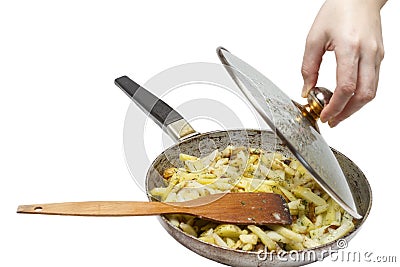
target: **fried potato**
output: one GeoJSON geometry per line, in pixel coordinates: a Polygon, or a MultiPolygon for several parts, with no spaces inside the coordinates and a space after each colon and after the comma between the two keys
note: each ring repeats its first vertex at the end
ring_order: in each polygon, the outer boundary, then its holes
{"type": "Polygon", "coordinates": [[[185,154],[180,154],[180,159],[186,168],[167,168],[163,174],[167,187],[152,189],[150,193],[162,201],[183,201],[197,198],[210,194],[229,192],[271,192],[281,194],[288,202],[288,206],[293,219],[292,225],[286,226],[273,225],[260,227],[253,225],[237,225],[212,222],[190,216],[180,215],[168,215],[171,224],[188,234],[196,237],[205,242],[227,248],[248,251],[257,251],[261,248],[265,248],[269,251],[284,250],[298,250],[315,247],[332,241],[342,237],[354,229],[353,218],[347,213],[317,185],[308,171],[295,159],[286,157],[280,153],[264,151],[258,148],[251,148],[228,146],[222,151],[215,150],[205,157],[200,158],[185,154]]]}

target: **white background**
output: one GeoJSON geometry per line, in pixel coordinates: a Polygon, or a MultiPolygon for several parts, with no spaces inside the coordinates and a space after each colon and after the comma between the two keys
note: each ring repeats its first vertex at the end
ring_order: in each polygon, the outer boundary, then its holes
{"type": "MultiPolygon", "coordinates": [[[[300,98],[302,83],[300,68],[306,35],[323,1],[196,1],[64,1],[1,1],[0,8],[0,187],[1,206],[0,233],[0,266],[135,266],[147,264],[151,266],[221,266],[200,256],[180,245],[164,231],[155,217],[105,218],[18,215],[14,212],[19,204],[95,200],[146,200],[145,195],[132,180],[124,161],[122,138],[124,120],[130,101],[113,83],[114,79],[126,73],[142,84],[161,71],[179,64],[201,61],[219,63],[214,49],[221,44],[265,74],[294,99],[305,102],[300,98]]],[[[399,184],[398,78],[399,46],[398,30],[400,2],[392,0],[381,10],[386,54],[382,66],[378,94],[375,100],[349,119],[333,129],[322,125],[322,133],[329,144],[349,157],[363,170],[372,186],[374,198],[372,212],[359,233],[350,243],[349,251],[372,252],[376,255],[396,255],[399,262],[397,217],[399,184]]],[[[335,88],[335,63],[333,54],[327,54],[323,63],[319,85],[335,88]]],[[[335,264],[328,259],[322,263],[326,266],[335,264]]],[[[204,125],[199,131],[213,130],[204,125]]]]}

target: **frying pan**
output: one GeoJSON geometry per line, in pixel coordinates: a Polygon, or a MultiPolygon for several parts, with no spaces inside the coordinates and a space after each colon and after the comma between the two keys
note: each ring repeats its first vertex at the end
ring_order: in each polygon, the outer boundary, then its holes
{"type": "MultiPolygon", "coordinates": [[[[216,131],[205,133],[197,133],[180,114],[164,102],[126,76],[115,79],[115,84],[123,90],[130,98],[178,143],[168,148],[153,161],[147,173],[145,186],[149,201],[157,201],[149,193],[154,187],[165,187],[162,175],[165,169],[172,167],[183,167],[178,154],[183,153],[199,157],[202,155],[210,153],[216,149],[223,150],[227,145],[261,148],[267,151],[278,151],[288,157],[295,158],[274,132],[266,130],[248,129],[238,129],[223,131],[216,131]]],[[[166,217],[159,216],[160,223],[173,238],[189,249],[200,255],[223,264],[234,266],[298,266],[321,260],[334,251],[344,247],[336,241],[311,249],[299,250],[296,257],[289,253],[266,252],[261,255],[257,252],[251,252],[228,249],[204,242],[184,232],[170,223],[166,217]]],[[[355,222],[355,228],[343,238],[342,242],[348,242],[353,238],[367,218],[371,208],[372,200],[372,194],[370,186],[365,176],[355,163],[338,151],[332,148],[334,154],[347,179],[359,212],[363,217],[355,222]]]]}

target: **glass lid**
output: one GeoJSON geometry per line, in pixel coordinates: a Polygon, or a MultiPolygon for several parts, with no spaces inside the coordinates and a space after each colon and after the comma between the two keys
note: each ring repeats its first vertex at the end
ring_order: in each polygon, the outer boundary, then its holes
{"type": "Polygon", "coordinates": [[[353,196],[344,174],[337,160],[332,151],[326,142],[310,120],[306,118],[302,112],[287,95],[267,78],[251,66],[235,56],[223,48],[218,48],[217,53],[222,63],[227,66],[226,69],[243,93],[261,116],[276,133],[279,137],[287,146],[294,155],[311,174],[319,185],[346,211],[355,218],[359,219],[363,217],[358,213],[353,196]]]}

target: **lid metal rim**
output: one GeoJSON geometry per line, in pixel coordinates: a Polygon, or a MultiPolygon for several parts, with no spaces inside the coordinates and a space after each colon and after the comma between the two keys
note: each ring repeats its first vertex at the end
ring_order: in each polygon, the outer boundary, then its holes
{"type": "Polygon", "coordinates": [[[239,88],[259,114],[264,120],[278,136],[287,146],[294,155],[301,163],[310,173],[321,188],[327,192],[330,197],[334,200],[347,212],[352,216],[357,219],[361,219],[363,216],[358,213],[356,206],[352,207],[342,200],[324,181],[313,169],[307,162],[304,158],[276,127],[274,123],[266,116],[263,110],[259,105],[257,101],[252,94],[245,89],[243,84],[238,77],[234,74],[233,69],[251,81],[253,81],[248,77],[242,73],[233,66],[229,64],[222,52],[225,51],[229,53],[229,51],[222,47],[217,48],[217,53],[222,63],[224,64],[225,68],[232,78],[235,81],[239,88]]]}

